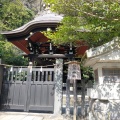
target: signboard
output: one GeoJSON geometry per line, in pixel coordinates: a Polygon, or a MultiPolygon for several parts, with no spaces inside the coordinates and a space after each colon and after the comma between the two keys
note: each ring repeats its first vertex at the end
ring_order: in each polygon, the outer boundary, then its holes
{"type": "Polygon", "coordinates": [[[76,62],[70,62],[68,66],[68,74],[67,79],[72,80],[81,80],[81,76],[80,65],[76,62]]]}

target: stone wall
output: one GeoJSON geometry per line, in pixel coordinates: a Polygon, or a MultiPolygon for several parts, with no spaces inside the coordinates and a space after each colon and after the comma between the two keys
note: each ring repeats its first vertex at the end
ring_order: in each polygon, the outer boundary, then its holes
{"type": "Polygon", "coordinates": [[[92,117],[88,120],[119,120],[120,118],[120,100],[114,100],[116,101],[112,100],[100,100],[96,99],[96,100],[91,99],[90,114],[89,118],[90,117],[92,117]]]}

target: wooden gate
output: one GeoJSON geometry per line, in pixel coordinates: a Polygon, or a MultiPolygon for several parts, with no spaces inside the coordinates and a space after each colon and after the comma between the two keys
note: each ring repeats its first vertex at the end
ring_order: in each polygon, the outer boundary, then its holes
{"type": "Polygon", "coordinates": [[[13,67],[9,68],[6,68],[6,71],[5,71],[1,94],[1,109],[4,110],[23,111],[40,111],[53,112],[54,104],[54,68],[32,68],[34,67],[28,68],[22,68],[13,67]]]}

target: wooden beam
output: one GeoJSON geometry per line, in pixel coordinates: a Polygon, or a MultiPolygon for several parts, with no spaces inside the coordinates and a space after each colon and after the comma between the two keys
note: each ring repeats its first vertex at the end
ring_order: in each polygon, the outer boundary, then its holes
{"type": "Polygon", "coordinates": [[[32,57],[45,58],[71,58],[75,57],[75,55],[65,54],[67,55],[63,54],[27,54],[29,55],[25,54],[21,54],[25,57],[32,57]]]}
{"type": "Polygon", "coordinates": [[[67,55],[61,54],[40,54],[39,53],[38,58],[69,58],[76,57],[73,55],[65,54],[67,55]]]}
{"type": "Polygon", "coordinates": [[[75,60],[79,60],[80,62],[81,58],[79,58],[75,57],[74,53],[73,55],[66,54],[68,55],[60,54],[52,54],[54,55],[46,54],[39,54],[37,55],[33,54],[29,54],[21,53],[20,55],[24,56],[25,57],[30,57],[31,56],[41,58],[73,58],[74,56],[75,60]]]}

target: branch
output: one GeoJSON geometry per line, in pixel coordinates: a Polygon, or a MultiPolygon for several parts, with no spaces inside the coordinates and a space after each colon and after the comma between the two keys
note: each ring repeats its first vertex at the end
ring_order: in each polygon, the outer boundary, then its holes
{"type": "MultiPolygon", "coordinates": [[[[104,17],[98,16],[92,13],[87,12],[83,11],[80,11],[82,10],[75,8],[77,7],[73,7],[75,6],[71,4],[71,8],[72,8],[78,12],[81,12],[87,15],[98,18],[102,20],[110,20],[104,17]]],[[[115,19],[110,19],[114,21],[119,21],[119,18],[113,18],[115,19]]]]}
{"type": "MultiPolygon", "coordinates": [[[[69,12],[68,11],[68,9],[67,10],[66,12],[65,10],[67,9],[65,8],[74,9],[72,10],[76,12],[76,13],[79,12],[77,13],[82,13],[88,16],[94,17],[102,20],[116,21],[119,21],[120,19],[120,18],[113,18],[109,19],[105,17],[99,16],[95,14],[94,14],[91,12],[82,11],[80,8],[81,8],[81,5],[82,3],[76,5],[76,1],[72,2],[74,1],[70,2],[70,5],[67,1],[66,3],[64,0],[62,2],[61,11],[62,9],[61,13],[65,14],[69,12]]],[[[57,6],[57,5],[56,4],[56,6],[57,6]]]]}

